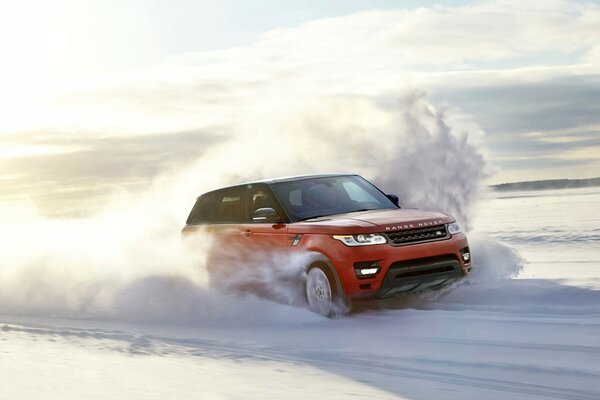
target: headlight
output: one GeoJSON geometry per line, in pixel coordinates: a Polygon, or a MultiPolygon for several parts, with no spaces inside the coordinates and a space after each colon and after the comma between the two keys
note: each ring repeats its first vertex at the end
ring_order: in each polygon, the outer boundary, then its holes
{"type": "Polygon", "coordinates": [[[462,233],[463,232],[460,226],[455,222],[448,224],[448,232],[453,235],[456,234],[462,233]]]}
{"type": "Polygon", "coordinates": [[[334,235],[333,238],[340,241],[348,246],[361,246],[382,244],[386,244],[387,242],[386,238],[382,235],[378,234],[359,234],[355,235],[334,235]]]}

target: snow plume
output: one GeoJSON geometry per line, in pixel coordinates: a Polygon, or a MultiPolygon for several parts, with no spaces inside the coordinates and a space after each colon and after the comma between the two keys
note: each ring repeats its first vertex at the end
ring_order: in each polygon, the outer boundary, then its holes
{"type": "Polygon", "coordinates": [[[476,260],[475,268],[466,280],[466,282],[475,284],[501,280],[515,277],[520,273],[526,262],[514,249],[490,237],[480,234],[469,235],[469,239],[473,260],[476,260]]]}
{"type": "MultiPolygon", "coordinates": [[[[403,205],[451,212],[463,223],[468,224],[473,203],[476,199],[485,167],[479,144],[479,130],[456,122],[451,113],[436,108],[421,94],[411,94],[401,100],[351,96],[295,99],[283,105],[266,102],[238,119],[228,137],[212,147],[192,165],[178,172],[158,177],[149,190],[141,195],[121,194],[93,217],[76,220],[43,219],[26,206],[3,214],[0,271],[0,312],[14,314],[65,315],[185,322],[220,316],[254,320],[265,317],[264,309],[278,307],[247,294],[241,303],[208,288],[205,260],[182,257],[179,232],[196,196],[204,191],[226,184],[273,176],[328,172],[356,172],[374,181],[385,191],[398,193],[403,205]]],[[[262,288],[264,297],[293,306],[303,306],[302,281],[306,260],[303,255],[294,258],[277,258],[248,265],[237,279],[262,288]]]]}
{"type": "Polygon", "coordinates": [[[267,102],[254,108],[252,117],[239,121],[230,140],[217,146],[217,150],[199,160],[197,164],[174,180],[185,183],[181,188],[182,197],[188,198],[207,189],[248,180],[279,176],[314,173],[335,172],[357,173],[374,182],[385,192],[399,194],[401,206],[443,211],[453,214],[460,222],[468,226],[470,222],[472,206],[478,198],[486,168],[482,152],[481,133],[476,126],[458,122],[456,116],[447,110],[438,108],[431,104],[423,93],[415,92],[393,100],[360,96],[345,96],[325,97],[320,99],[298,98],[283,108],[267,102]]]}

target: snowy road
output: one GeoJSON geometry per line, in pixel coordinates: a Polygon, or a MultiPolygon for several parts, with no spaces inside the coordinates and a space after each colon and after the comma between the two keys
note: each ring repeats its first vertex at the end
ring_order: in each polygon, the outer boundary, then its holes
{"type": "Polygon", "coordinates": [[[1,398],[118,398],[125,394],[130,398],[166,398],[216,398],[220,396],[242,398],[300,398],[309,395],[313,398],[343,398],[351,394],[381,398],[506,398],[508,391],[511,398],[536,398],[595,399],[600,398],[600,347],[598,341],[600,318],[585,316],[520,315],[486,311],[398,310],[331,321],[311,320],[311,316],[305,314],[302,322],[290,322],[285,326],[243,326],[217,329],[204,327],[113,326],[109,323],[65,321],[14,322],[2,325],[2,377],[1,398]]]}
{"type": "Polygon", "coordinates": [[[169,323],[133,323],[114,320],[62,319],[48,317],[0,316],[0,399],[193,399],[315,398],[440,399],[600,399],[600,252],[598,237],[599,216],[600,190],[579,190],[527,193],[494,199],[480,217],[472,246],[476,258],[476,246],[480,242],[480,257],[488,265],[502,265],[501,254],[476,237],[483,232],[502,239],[518,250],[529,262],[517,279],[498,278],[493,271],[477,274],[447,293],[390,301],[381,308],[367,305],[351,316],[331,320],[321,318],[302,309],[251,299],[223,299],[227,306],[202,318],[179,319],[169,323]]]}

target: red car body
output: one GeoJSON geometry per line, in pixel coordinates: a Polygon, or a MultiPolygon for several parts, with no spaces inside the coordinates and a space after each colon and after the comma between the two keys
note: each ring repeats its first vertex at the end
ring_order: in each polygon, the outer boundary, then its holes
{"type": "Polygon", "coordinates": [[[399,208],[393,195],[386,195],[361,177],[354,175],[314,175],[254,182],[222,189],[204,195],[217,197],[217,203],[199,198],[182,232],[184,237],[199,232],[210,235],[214,240],[210,251],[209,272],[212,276],[226,276],[236,269],[230,264],[241,263],[258,254],[304,252],[319,255],[306,266],[307,271],[316,265],[325,271],[332,292],[345,300],[356,298],[378,298],[439,287],[469,273],[471,268],[470,255],[467,238],[451,216],[442,213],[399,208]],[[350,207],[350,212],[314,215],[318,209],[339,210],[350,207]],[[308,201],[315,197],[333,208],[319,208],[308,201]],[[211,209],[223,216],[215,217],[210,214],[211,209]],[[374,209],[352,209],[366,206],[374,209]],[[199,213],[205,217],[194,218],[199,213]],[[361,240],[375,242],[365,244],[361,240]]]}

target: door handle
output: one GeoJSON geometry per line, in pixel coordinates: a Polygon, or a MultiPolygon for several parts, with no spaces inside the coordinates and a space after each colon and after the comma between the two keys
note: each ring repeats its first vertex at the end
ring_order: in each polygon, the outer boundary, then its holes
{"type": "Polygon", "coordinates": [[[254,233],[250,230],[248,229],[241,232],[241,234],[245,236],[249,236],[253,234],[254,233]]]}

